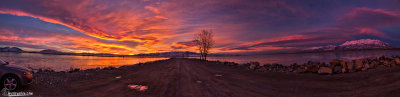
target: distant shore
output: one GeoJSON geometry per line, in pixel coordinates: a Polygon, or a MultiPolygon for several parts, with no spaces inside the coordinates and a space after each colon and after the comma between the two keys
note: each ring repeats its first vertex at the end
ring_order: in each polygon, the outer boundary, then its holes
{"type": "MultiPolygon", "coordinates": [[[[388,65],[382,64],[377,64],[375,68],[364,69],[367,65],[363,65],[359,71],[354,65],[354,72],[334,72],[337,67],[341,64],[342,60],[333,60],[334,64],[331,74],[327,73],[321,73],[329,75],[319,75],[320,70],[308,64],[318,64],[316,63],[307,63],[301,68],[302,64],[287,66],[282,66],[278,64],[268,64],[260,65],[254,62],[243,64],[239,64],[232,62],[206,61],[197,59],[175,58],[170,59],[124,66],[117,68],[112,67],[82,70],[76,69],[72,69],[68,71],[55,72],[50,70],[44,70],[34,73],[35,77],[33,85],[21,90],[22,91],[31,91],[37,96],[139,96],[220,96],[224,97],[231,96],[239,97],[258,96],[355,96],[399,96],[399,90],[400,82],[397,81],[400,77],[394,75],[400,75],[400,68],[399,64],[392,64],[388,65]],[[138,86],[146,86],[146,89],[142,91],[130,88],[131,85],[138,86]],[[358,87],[369,87],[364,89],[358,87]],[[295,67],[300,69],[290,69],[295,67]]],[[[385,56],[367,59],[358,59],[369,62],[379,62],[386,63],[395,62],[398,56],[389,57],[385,56]]],[[[328,67],[331,65],[322,65],[317,68],[328,67]]]]}
{"type": "MultiPolygon", "coordinates": [[[[67,52],[63,52],[55,50],[48,49],[40,51],[25,51],[17,47],[0,47],[0,53],[4,52],[17,53],[35,53],[40,54],[59,55],[63,55],[82,56],[89,56],[108,57],[162,57],[164,58],[169,57],[167,58],[174,57],[182,57],[180,58],[187,57],[199,57],[200,55],[199,53],[186,51],[184,52],[169,52],[151,53],[147,53],[131,55],[112,54],[106,53],[79,53],[67,52]],[[8,49],[3,49],[6,48],[8,49]]],[[[369,49],[357,49],[351,50],[353,49],[347,50],[338,50],[318,51],[302,51],[284,52],[264,53],[250,54],[253,55],[267,55],[286,54],[295,54],[314,53],[322,53],[341,52],[345,52],[364,51],[382,51],[386,50],[395,51],[400,51],[400,48],[396,47],[392,47],[394,48],[389,48],[369,49]]],[[[212,53],[208,55],[211,56],[216,57],[221,56],[246,56],[249,54],[226,54],[212,53]]]]}

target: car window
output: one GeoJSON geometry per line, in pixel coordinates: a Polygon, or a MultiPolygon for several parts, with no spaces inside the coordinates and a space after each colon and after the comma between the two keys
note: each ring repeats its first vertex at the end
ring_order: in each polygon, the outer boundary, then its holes
{"type": "Polygon", "coordinates": [[[7,63],[5,62],[1,60],[0,59],[0,63],[1,65],[5,65],[7,63]]]}

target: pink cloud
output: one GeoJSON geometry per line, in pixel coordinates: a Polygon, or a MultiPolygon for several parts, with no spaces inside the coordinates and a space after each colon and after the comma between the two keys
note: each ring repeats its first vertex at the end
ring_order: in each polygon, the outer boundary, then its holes
{"type": "Polygon", "coordinates": [[[361,8],[356,8],[351,12],[341,17],[337,18],[337,22],[338,21],[341,23],[339,25],[343,27],[371,27],[384,26],[389,25],[400,24],[400,15],[397,13],[380,9],[361,8]]]}
{"type": "Polygon", "coordinates": [[[159,9],[149,5],[147,6],[145,6],[145,8],[155,13],[155,14],[159,14],[160,12],[160,10],[159,9]]]}

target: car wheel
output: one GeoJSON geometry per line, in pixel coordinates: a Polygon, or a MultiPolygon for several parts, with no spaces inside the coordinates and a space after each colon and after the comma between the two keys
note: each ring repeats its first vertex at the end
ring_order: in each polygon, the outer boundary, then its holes
{"type": "Polygon", "coordinates": [[[5,77],[6,78],[2,81],[3,83],[3,87],[9,91],[13,91],[17,89],[18,88],[20,84],[19,83],[19,79],[17,77],[13,76],[9,76],[5,77]]]}

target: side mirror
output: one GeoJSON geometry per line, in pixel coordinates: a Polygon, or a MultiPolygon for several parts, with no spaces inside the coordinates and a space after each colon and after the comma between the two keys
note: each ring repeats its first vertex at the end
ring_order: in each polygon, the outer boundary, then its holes
{"type": "Polygon", "coordinates": [[[9,63],[9,62],[5,62],[7,66],[9,63]]]}

